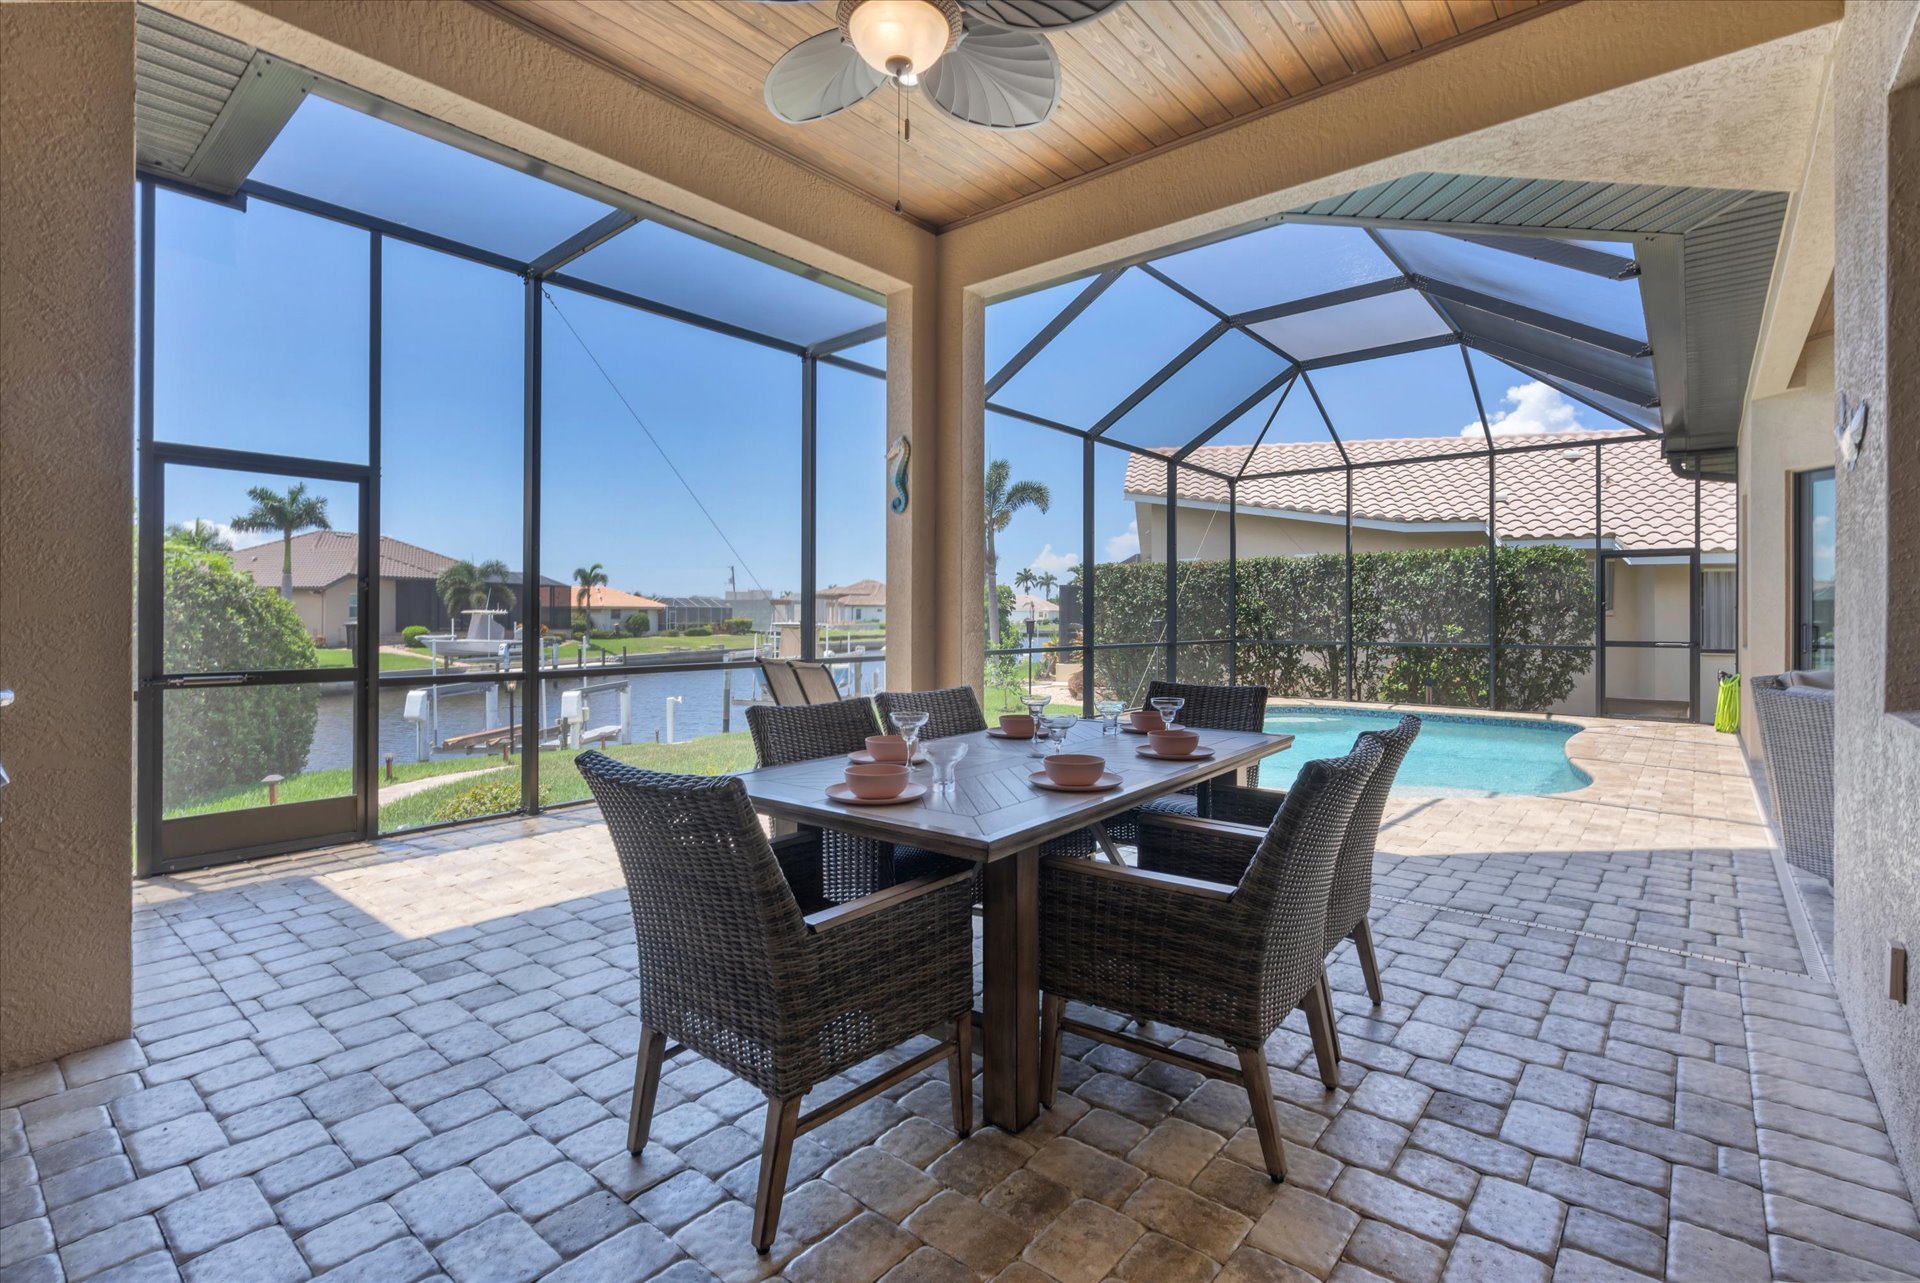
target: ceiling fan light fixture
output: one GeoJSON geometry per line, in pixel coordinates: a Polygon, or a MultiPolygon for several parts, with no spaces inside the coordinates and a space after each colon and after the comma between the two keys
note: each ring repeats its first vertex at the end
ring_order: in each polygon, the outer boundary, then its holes
{"type": "Polygon", "coordinates": [[[836,17],[853,48],[867,65],[907,86],[918,84],[919,77],[956,44],[962,32],[962,14],[957,0],[840,0],[836,17]]]}

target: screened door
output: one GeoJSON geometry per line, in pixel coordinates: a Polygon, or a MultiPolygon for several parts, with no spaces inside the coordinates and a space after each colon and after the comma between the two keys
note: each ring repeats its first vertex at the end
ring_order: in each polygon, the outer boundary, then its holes
{"type": "Polygon", "coordinates": [[[1655,549],[1626,552],[1609,550],[1602,553],[1603,601],[1598,687],[1599,715],[1654,720],[1695,720],[1699,707],[1699,600],[1700,566],[1697,552],[1690,549],[1655,549]]]}
{"type": "Polygon", "coordinates": [[[364,831],[370,647],[376,640],[368,550],[356,533],[371,527],[365,466],[301,463],[223,450],[156,445],[144,461],[139,556],[139,861],[142,874],[160,873],[354,839],[364,831]]]}

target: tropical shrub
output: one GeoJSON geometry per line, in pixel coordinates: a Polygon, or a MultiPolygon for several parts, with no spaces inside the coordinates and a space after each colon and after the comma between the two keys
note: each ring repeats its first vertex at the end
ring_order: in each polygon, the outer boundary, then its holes
{"type": "Polygon", "coordinates": [[[713,629],[705,625],[693,625],[684,629],[681,635],[692,637],[707,637],[713,635],[713,629]]]}
{"type": "Polygon", "coordinates": [[[411,625],[402,629],[401,634],[404,644],[411,648],[419,649],[425,647],[421,639],[432,631],[428,627],[421,625],[411,625]]]}
{"type": "MultiPolygon", "coordinates": [[[[259,783],[267,774],[292,776],[305,769],[314,738],[320,693],[314,684],[174,690],[164,693],[162,804],[171,809],[208,794],[259,783]]],[[[292,602],[233,568],[226,556],[169,544],[164,555],[163,666],[174,673],[313,668],[318,664],[317,652],[292,602]]]]}
{"type": "Polygon", "coordinates": [[[729,617],[721,622],[719,628],[722,633],[730,635],[739,635],[750,634],[753,630],[753,621],[746,617],[729,617]]]}
{"type": "Polygon", "coordinates": [[[649,632],[651,625],[649,616],[642,612],[632,612],[624,622],[623,629],[626,635],[636,637],[644,635],[649,632]]]}
{"type": "MultiPolygon", "coordinates": [[[[1265,684],[1275,696],[1487,706],[1488,568],[1485,547],[1356,554],[1352,559],[1352,681],[1349,687],[1346,639],[1347,559],[1343,554],[1238,559],[1236,584],[1226,560],[1181,563],[1177,599],[1179,631],[1182,640],[1219,643],[1181,646],[1178,672],[1184,681],[1225,682],[1236,659],[1238,681],[1265,684]]],[[[1591,565],[1582,549],[1544,546],[1498,548],[1493,561],[1497,608],[1491,621],[1501,644],[1498,707],[1535,712],[1564,700],[1592,664],[1593,586],[1591,565]],[[1569,645],[1586,649],[1517,649],[1569,645]]],[[[1142,562],[1094,566],[1094,634],[1101,646],[1165,640],[1166,564],[1142,562]]],[[[1146,646],[1095,654],[1095,692],[1133,700],[1165,669],[1164,650],[1146,646]]]]}

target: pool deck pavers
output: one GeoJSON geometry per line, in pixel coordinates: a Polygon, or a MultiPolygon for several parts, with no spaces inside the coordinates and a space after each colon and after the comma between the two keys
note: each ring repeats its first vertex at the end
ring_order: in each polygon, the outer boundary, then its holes
{"type": "Polygon", "coordinates": [[[1773,851],[1737,749],[1704,727],[1595,722],[1568,747],[1595,783],[1562,796],[1395,800],[1382,836],[1373,913],[1387,1000],[1372,1008],[1348,950],[1332,964],[1344,1057],[1338,1091],[1321,1089],[1297,1014],[1267,1045],[1291,1178],[1270,1183],[1239,1091],[1107,1046],[1070,1039],[1059,1104],[1018,1136],[987,1128],[956,1144],[939,1075],[915,1078],[798,1142],[781,1236],[765,1259],[746,1246],[762,1111],[752,1089],[687,1053],[668,1066],[651,1147],[637,1160],[624,1153],[624,1117],[637,1029],[632,926],[605,829],[583,810],[142,883],[134,891],[136,1029],[131,1039],[7,1074],[0,1084],[0,1271],[9,1283],[70,1279],[383,1280],[670,1279],[1145,1281],[1830,1280],[1920,1276],[1920,1224],[1841,1012],[1773,851]]]}

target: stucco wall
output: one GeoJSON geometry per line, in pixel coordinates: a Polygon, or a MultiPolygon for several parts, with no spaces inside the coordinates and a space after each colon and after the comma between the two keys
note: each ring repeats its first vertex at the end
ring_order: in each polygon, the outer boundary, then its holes
{"type": "Polygon", "coordinates": [[[128,1035],[130,1028],[132,501],[132,32],[132,5],[9,4],[0,7],[0,417],[0,682],[17,691],[18,704],[0,712],[0,756],[14,780],[0,795],[0,1066],[26,1064],[128,1035]]]}
{"type": "Polygon", "coordinates": [[[1835,134],[1836,214],[1836,388],[1851,399],[1866,398],[1872,415],[1864,450],[1854,470],[1840,469],[1837,480],[1836,659],[1835,963],[1839,990],[1856,1042],[1910,1179],[1920,1173],[1920,984],[1912,985],[1906,1005],[1896,1004],[1885,995],[1889,940],[1920,951],[1920,717],[1920,633],[1898,621],[1920,584],[1920,280],[1920,94],[1920,56],[1915,29],[1920,3],[1850,3],[1839,46],[1835,134]],[[1890,108],[1899,111],[1899,126],[1890,130],[1890,108]],[[1889,89],[1908,86],[1890,103],[1889,89]]]}
{"type": "Polygon", "coordinates": [[[1749,687],[1753,677],[1785,671],[1793,664],[1793,562],[1792,499],[1793,473],[1832,466],[1835,456],[1831,427],[1834,414],[1833,337],[1829,335],[1808,340],[1799,387],[1749,403],[1740,441],[1740,631],[1739,668],[1743,675],[1741,741],[1746,753],[1756,761],[1763,755],[1749,687]]]}

